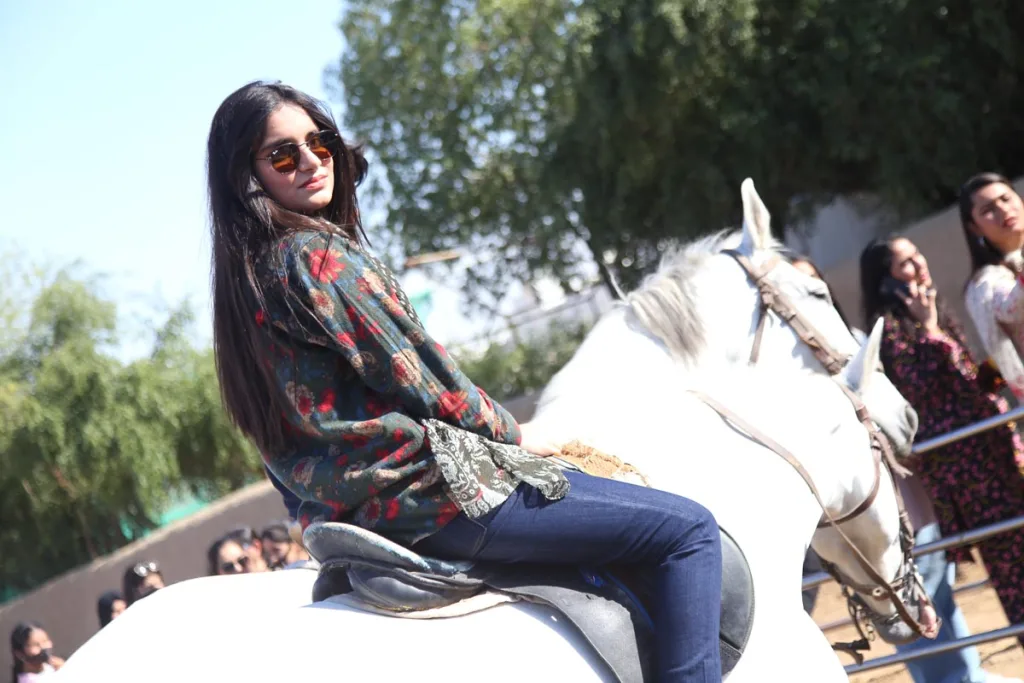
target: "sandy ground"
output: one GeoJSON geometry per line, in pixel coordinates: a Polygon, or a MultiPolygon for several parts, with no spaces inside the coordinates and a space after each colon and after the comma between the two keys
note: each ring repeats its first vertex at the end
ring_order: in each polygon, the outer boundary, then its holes
{"type": "MultiPolygon", "coordinates": [[[[1009,625],[994,591],[989,586],[957,594],[956,598],[973,633],[980,633],[1009,625]]],[[[1014,638],[986,643],[978,647],[985,669],[1006,676],[1024,677],[1024,652],[1014,638]]],[[[821,625],[832,623],[848,616],[847,608],[838,588],[833,582],[822,587],[813,615],[816,622],[821,625]]],[[[852,676],[850,680],[854,683],[913,683],[904,666],[892,666],[852,676]]],[[[962,565],[957,584],[969,584],[986,578],[985,570],[980,563],[962,565]]],[[[826,633],[831,642],[855,640],[859,637],[852,626],[831,629],[826,633]]],[[[876,638],[869,653],[865,653],[865,660],[895,653],[894,648],[876,638]]],[[[854,663],[852,658],[844,653],[838,655],[844,664],[854,663]]]]}

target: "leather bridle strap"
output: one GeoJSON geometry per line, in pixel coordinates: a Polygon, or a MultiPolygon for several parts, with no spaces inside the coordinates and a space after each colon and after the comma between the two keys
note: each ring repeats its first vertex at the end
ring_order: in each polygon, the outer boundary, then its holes
{"type": "Polygon", "coordinates": [[[822,364],[831,375],[839,374],[850,358],[837,352],[817,330],[814,326],[768,278],[768,272],[760,268],[745,255],[735,250],[725,250],[721,253],[729,255],[738,263],[758,289],[761,300],[761,310],[750,358],[750,363],[757,363],[767,312],[771,310],[789,325],[803,342],[808,345],[816,359],[822,364]]]}
{"type": "Polygon", "coordinates": [[[689,391],[721,416],[725,422],[754,441],[760,443],[786,461],[801,477],[810,490],[822,511],[823,515],[845,543],[858,563],[868,576],[877,586],[870,591],[874,598],[887,597],[902,620],[919,635],[924,636],[925,628],[909,612],[902,599],[886,578],[882,577],[839,525],[839,521],[830,513],[810,475],[796,457],[787,449],[723,405],[703,392],[691,390],[689,391]]]}
{"type": "Polygon", "coordinates": [[[872,439],[872,450],[874,465],[874,478],[871,491],[861,504],[849,512],[840,516],[836,517],[832,520],[823,518],[818,524],[817,528],[822,529],[849,521],[857,517],[871,507],[876,499],[880,489],[881,475],[881,457],[879,448],[876,440],[872,439]]]}

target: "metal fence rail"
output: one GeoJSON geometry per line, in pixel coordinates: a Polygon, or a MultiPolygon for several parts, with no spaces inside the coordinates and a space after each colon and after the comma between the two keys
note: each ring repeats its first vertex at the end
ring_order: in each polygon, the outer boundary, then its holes
{"type": "MultiPolygon", "coordinates": [[[[912,554],[916,557],[965,545],[970,545],[996,535],[1015,530],[1024,526],[1024,514],[1017,517],[942,538],[936,541],[915,547],[912,554]]],[[[832,577],[824,572],[818,572],[803,578],[803,590],[807,590],[831,581],[832,577]]]]}
{"type": "Polygon", "coordinates": [[[1024,634],[1024,624],[1017,624],[956,640],[925,647],[915,651],[885,656],[865,661],[863,664],[846,666],[845,670],[847,674],[859,673],[904,663],[937,655],[967,647],[1024,634]]]}
{"type": "MultiPolygon", "coordinates": [[[[1024,635],[1024,623],[1010,626],[944,643],[940,643],[907,652],[877,658],[844,667],[848,675],[901,664],[992,641],[1024,635]]],[[[1024,514],[1011,519],[955,534],[914,548],[913,553],[916,557],[976,543],[996,535],[1024,528],[1024,514]]],[[[1024,404],[1006,413],[986,419],[914,445],[913,450],[914,455],[920,455],[1017,420],[1024,419],[1024,404]]],[[[826,572],[820,572],[803,578],[803,591],[813,588],[833,580],[826,572]]],[[[849,623],[847,619],[821,627],[825,630],[849,623]]],[[[981,587],[987,582],[972,583],[969,588],[981,587]]]]}
{"type": "Polygon", "coordinates": [[[914,445],[912,450],[916,456],[1003,425],[1014,421],[1024,419],[1024,404],[1006,413],[982,420],[914,445]]]}

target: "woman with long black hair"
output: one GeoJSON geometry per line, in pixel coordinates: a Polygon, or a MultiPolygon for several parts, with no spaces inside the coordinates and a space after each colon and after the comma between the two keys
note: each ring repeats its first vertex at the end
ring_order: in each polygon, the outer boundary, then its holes
{"type": "Polygon", "coordinates": [[[721,680],[718,641],[721,594],[721,556],[718,526],[709,512],[690,500],[660,491],[561,470],[543,457],[558,451],[526,425],[522,426],[464,375],[443,348],[429,337],[393,274],[370,253],[360,222],[355,189],[368,170],[361,148],[346,143],[325,107],[305,94],[284,85],[258,82],[243,87],[228,97],[215,114],[208,143],[210,208],[212,221],[214,344],[223,397],[229,416],[260,450],[271,476],[298,501],[297,515],[304,526],[315,520],[345,521],[438,557],[513,563],[588,564],[631,563],[647,567],[657,588],[653,602],[657,636],[656,679],[664,682],[721,680]]]}

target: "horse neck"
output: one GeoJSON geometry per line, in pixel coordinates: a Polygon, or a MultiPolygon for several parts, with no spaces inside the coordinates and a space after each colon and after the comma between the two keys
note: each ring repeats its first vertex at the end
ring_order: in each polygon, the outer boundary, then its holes
{"type": "MultiPolygon", "coordinates": [[[[680,373],[671,357],[658,341],[630,323],[625,307],[617,307],[604,315],[590,332],[571,359],[546,385],[538,401],[533,420],[538,428],[544,422],[546,434],[554,439],[566,431],[569,425],[587,424],[592,421],[586,417],[596,409],[601,412],[621,402],[624,397],[635,396],[653,381],[663,381],[668,373],[680,373]]],[[[565,433],[571,440],[584,435],[565,433]]]]}
{"type": "MultiPolygon", "coordinates": [[[[778,402],[788,406],[789,414],[801,414],[800,431],[780,443],[790,448],[809,474],[825,506],[835,518],[856,510],[870,496],[876,481],[876,459],[868,431],[846,404],[847,397],[829,377],[804,373],[781,373],[777,379],[771,379],[771,372],[762,371],[761,376],[769,382],[786,382],[787,398],[778,402]]],[[[888,580],[895,578],[902,565],[902,549],[899,542],[900,525],[897,501],[893,481],[884,467],[879,472],[877,493],[871,505],[857,516],[842,524],[842,529],[875,571],[888,580]]],[[[837,565],[845,575],[860,583],[870,585],[874,583],[836,530],[825,528],[815,531],[812,544],[821,557],[837,565]]],[[[887,601],[877,601],[867,595],[863,596],[879,614],[891,614],[895,608],[887,601]]]]}

